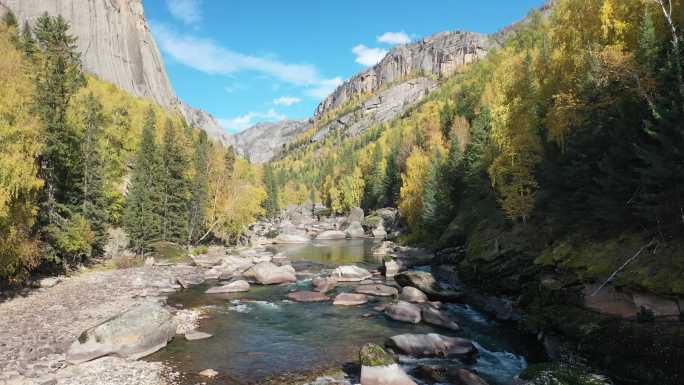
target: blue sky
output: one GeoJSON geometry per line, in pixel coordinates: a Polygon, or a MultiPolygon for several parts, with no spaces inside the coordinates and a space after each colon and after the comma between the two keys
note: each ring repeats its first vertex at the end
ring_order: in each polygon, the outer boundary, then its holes
{"type": "Polygon", "coordinates": [[[529,10],[542,4],[545,0],[495,0],[485,1],[449,0],[261,0],[144,0],[146,15],[163,56],[172,83],[178,95],[193,106],[207,110],[215,116],[228,131],[236,132],[258,122],[310,117],[321,99],[345,79],[375,63],[394,45],[416,40],[437,32],[456,29],[490,33],[522,18],[529,10]]]}

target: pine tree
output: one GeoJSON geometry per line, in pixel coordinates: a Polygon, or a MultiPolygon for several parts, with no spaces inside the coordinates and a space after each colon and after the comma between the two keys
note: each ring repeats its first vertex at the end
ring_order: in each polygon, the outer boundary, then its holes
{"type": "Polygon", "coordinates": [[[165,126],[161,151],[162,169],[161,178],[162,206],[162,216],[161,239],[167,241],[180,243],[187,241],[187,213],[189,192],[185,174],[188,164],[183,148],[180,144],[176,128],[171,121],[167,120],[165,126]]]}
{"type": "Polygon", "coordinates": [[[446,143],[451,135],[451,131],[455,116],[455,110],[448,101],[443,105],[443,106],[440,112],[440,126],[443,139],[446,143]]]}
{"type": "Polygon", "coordinates": [[[369,209],[373,209],[377,208],[384,203],[384,167],[382,146],[380,143],[376,143],[372,155],[372,161],[369,172],[365,177],[365,181],[364,202],[363,207],[369,209]]]}
{"type": "Polygon", "coordinates": [[[21,33],[21,47],[26,57],[32,60],[35,59],[36,54],[37,50],[37,45],[36,41],[33,36],[30,25],[29,25],[28,21],[25,21],[21,33]]]}
{"type": "Polygon", "coordinates": [[[161,206],[162,196],[159,186],[159,174],[163,172],[155,142],[155,124],[156,117],[154,112],[151,108],[146,116],[135,160],[135,167],[131,181],[127,198],[127,204],[123,218],[124,226],[130,237],[132,245],[136,251],[143,252],[149,249],[150,243],[161,239],[161,206]]]}
{"type": "Polygon", "coordinates": [[[36,86],[35,104],[37,112],[45,127],[46,137],[46,144],[40,158],[41,169],[40,174],[45,183],[45,192],[42,205],[41,222],[52,224],[58,204],[73,203],[74,189],[78,184],[76,180],[76,165],[80,147],[80,141],[74,129],[67,120],[67,112],[71,98],[84,84],[85,80],[81,72],[80,54],[76,50],[76,38],[68,33],[69,26],[61,16],[53,18],[45,14],[38,19],[35,28],[36,39],[41,52],[38,67],[34,77],[36,86]]]}
{"type": "Polygon", "coordinates": [[[96,237],[94,248],[95,252],[101,252],[106,238],[106,229],[109,217],[105,209],[107,204],[104,193],[104,165],[101,140],[103,134],[102,130],[105,120],[102,105],[92,93],[85,98],[85,112],[83,117],[84,133],[81,148],[81,186],[82,192],[80,212],[89,223],[96,237]]]}
{"type": "Polygon", "coordinates": [[[194,165],[195,173],[192,180],[191,193],[191,198],[189,206],[188,233],[188,243],[196,242],[202,235],[206,216],[208,193],[208,138],[206,132],[201,130],[198,138],[195,144],[194,165]]]}
{"type": "Polygon", "coordinates": [[[383,180],[384,194],[384,205],[387,207],[396,207],[398,204],[402,182],[401,181],[401,175],[397,163],[397,159],[399,150],[399,146],[395,146],[389,154],[387,160],[385,175],[383,180]]]}

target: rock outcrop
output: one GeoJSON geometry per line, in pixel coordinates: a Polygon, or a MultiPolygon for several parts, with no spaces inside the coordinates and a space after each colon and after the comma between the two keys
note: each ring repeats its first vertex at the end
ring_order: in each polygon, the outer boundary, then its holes
{"type": "Polygon", "coordinates": [[[78,39],[77,43],[81,53],[84,69],[102,79],[112,83],[136,96],[150,99],[169,110],[175,110],[181,113],[189,124],[205,130],[212,137],[224,143],[230,140],[218,123],[208,112],[193,108],[178,99],[168,78],[161,55],[145,17],[142,0],[81,0],[59,1],[33,0],[0,0],[0,4],[10,9],[22,24],[27,21],[32,25],[36,19],[46,12],[50,15],[62,15],[71,27],[70,31],[78,39]]]}
{"type": "Polygon", "coordinates": [[[327,112],[362,94],[374,93],[392,83],[401,81],[419,73],[428,75],[447,76],[453,73],[462,66],[486,55],[492,44],[487,36],[479,33],[456,31],[449,31],[435,34],[412,44],[396,46],[376,65],[356,75],[341,85],[319,105],[316,111],[316,116],[320,117],[327,112]]]}
{"type": "Polygon", "coordinates": [[[232,143],[240,153],[255,163],[263,163],[275,157],[282,152],[283,146],[296,138],[299,134],[304,132],[310,128],[311,124],[309,120],[284,120],[279,122],[269,123],[260,123],[232,136],[232,143]]]}

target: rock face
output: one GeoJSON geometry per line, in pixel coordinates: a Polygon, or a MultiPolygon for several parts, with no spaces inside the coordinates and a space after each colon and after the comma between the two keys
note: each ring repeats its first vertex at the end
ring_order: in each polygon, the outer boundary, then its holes
{"type": "Polygon", "coordinates": [[[449,337],[432,333],[430,334],[404,334],[391,337],[387,342],[387,346],[399,353],[410,355],[416,357],[471,357],[477,354],[477,350],[474,346],[471,341],[456,337],[449,337]]]}
{"type": "Polygon", "coordinates": [[[178,110],[190,124],[206,130],[209,135],[223,142],[227,141],[227,136],[214,118],[206,112],[192,108],[178,99],[167,76],[163,61],[144,14],[142,0],[82,0],[60,1],[32,0],[0,0],[1,4],[12,10],[22,25],[25,20],[33,24],[37,18],[46,12],[51,15],[62,15],[71,25],[70,32],[78,38],[77,44],[81,51],[84,68],[104,80],[110,82],[134,95],[152,100],[169,110],[178,110]]]}
{"type": "Polygon", "coordinates": [[[84,332],[70,347],[67,352],[67,360],[72,363],[82,363],[99,357],[110,355],[131,359],[137,359],[150,354],[164,347],[176,334],[176,325],[170,312],[157,302],[148,301],[132,307],[115,317],[84,332]]]}
{"type": "Polygon", "coordinates": [[[490,48],[491,44],[487,36],[482,34],[458,31],[452,31],[439,33],[412,44],[396,46],[376,65],[356,75],[341,85],[319,105],[315,115],[319,117],[329,110],[336,108],[358,95],[366,93],[374,93],[388,84],[402,80],[417,72],[440,76],[450,75],[464,65],[484,56],[490,48]]]}
{"type": "Polygon", "coordinates": [[[295,139],[296,136],[304,132],[310,128],[311,124],[309,120],[285,120],[273,123],[262,123],[252,126],[245,130],[232,136],[233,143],[240,153],[247,157],[253,162],[258,163],[262,163],[272,159],[279,154],[284,145],[295,139]]]}
{"type": "Polygon", "coordinates": [[[312,138],[313,142],[322,140],[331,132],[338,131],[350,136],[358,135],[373,125],[388,122],[402,114],[437,87],[437,82],[431,78],[421,77],[410,79],[384,90],[379,91],[365,101],[358,107],[319,128],[312,138]]]}

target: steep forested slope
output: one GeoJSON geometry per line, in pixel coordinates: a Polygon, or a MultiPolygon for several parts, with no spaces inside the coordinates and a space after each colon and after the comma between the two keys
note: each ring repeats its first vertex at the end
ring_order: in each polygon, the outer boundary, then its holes
{"type": "Polygon", "coordinates": [[[190,245],[210,235],[233,240],[262,210],[259,206],[264,194],[257,170],[220,144],[209,140],[205,133],[187,125],[181,115],[168,113],[163,107],[148,100],[135,97],[111,84],[83,73],[75,39],[70,35],[68,23],[57,17],[41,17],[34,28],[18,31],[16,20],[10,12],[0,24],[0,48],[3,71],[0,75],[0,209],[0,279],[5,283],[20,280],[37,267],[66,267],[103,254],[108,228],[124,226],[140,251],[148,250],[155,242],[166,241],[190,245]],[[142,199],[154,203],[136,212],[133,202],[142,199]],[[139,175],[149,175],[149,179],[141,182],[139,175]],[[145,156],[152,160],[143,166],[145,156]],[[143,146],[143,136],[150,140],[143,146]]]}
{"type": "Polygon", "coordinates": [[[678,319],[684,293],[683,220],[684,194],[684,92],[681,37],[684,8],[680,1],[559,0],[501,33],[502,46],[444,82],[421,103],[390,123],[371,126],[358,136],[332,130],[320,142],[304,136],[289,145],[286,154],[270,165],[280,204],[298,203],[312,196],[339,213],[358,205],[370,210],[387,205],[398,207],[410,230],[404,241],[430,245],[440,251],[438,261],[457,266],[459,278],[492,294],[507,297],[528,311],[524,325],[541,336],[559,334],[574,342],[576,348],[620,379],[656,383],[675,383],[683,376],[675,361],[684,354],[681,323],[657,324],[615,321],[615,316],[636,319],[678,319]],[[624,314],[612,307],[618,298],[628,304],[624,314]],[[642,363],[626,369],[625,362],[636,360],[642,363]],[[625,348],[618,348],[613,341],[624,341],[625,348]],[[609,278],[609,286],[598,289],[609,278]]]}

